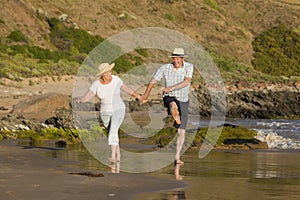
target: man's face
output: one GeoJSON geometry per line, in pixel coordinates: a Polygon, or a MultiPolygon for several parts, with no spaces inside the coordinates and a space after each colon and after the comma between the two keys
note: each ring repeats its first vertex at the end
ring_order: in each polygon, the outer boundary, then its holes
{"type": "Polygon", "coordinates": [[[177,68],[184,66],[183,65],[184,58],[180,57],[173,57],[172,59],[174,67],[177,68]]]}

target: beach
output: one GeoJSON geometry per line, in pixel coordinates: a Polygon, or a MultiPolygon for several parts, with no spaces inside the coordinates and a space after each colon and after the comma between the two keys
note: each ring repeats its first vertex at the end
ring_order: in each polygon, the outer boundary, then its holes
{"type": "MultiPolygon", "coordinates": [[[[59,199],[70,199],[74,200],[89,199],[133,199],[137,200],[156,199],[271,199],[298,199],[300,195],[299,170],[299,150],[279,150],[275,149],[265,150],[237,151],[225,150],[213,151],[205,159],[199,159],[198,152],[186,152],[182,158],[186,163],[178,171],[180,181],[176,179],[173,163],[167,166],[150,173],[123,173],[122,168],[123,160],[121,160],[120,173],[94,159],[88,152],[79,153],[77,149],[69,149],[69,144],[65,147],[59,147],[52,141],[46,141],[46,144],[32,144],[28,141],[10,140],[1,140],[0,145],[0,199],[6,200],[59,199]]],[[[0,94],[1,104],[5,109],[0,109],[0,116],[6,116],[12,111],[15,105],[33,97],[45,94],[55,93],[72,96],[75,77],[66,76],[62,77],[34,79],[38,83],[30,85],[29,80],[25,79],[21,82],[11,82],[7,80],[6,85],[0,85],[2,93],[0,94]]],[[[243,126],[255,125],[259,128],[263,126],[269,127],[274,131],[283,131],[284,135],[298,140],[299,124],[297,120],[293,121],[252,120],[238,121],[231,121],[232,125],[239,122],[243,126]]],[[[121,148],[131,145],[121,142],[121,148]]],[[[43,116],[43,112],[37,113],[43,116]]],[[[155,90],[154,95],[159,92],[155,90]]],[[[139,162],[134,165],[139,166],[139,162]]]]}
{"type": "Polygon", "coordinates": [[[88,199],[94,200],[99,199],[133,199],[137,200],[158,199],[226,199],[230,200],[241,199],[299,199],[300,193],[299,188],[299,151],[273,150],[245,151],[218,150],[212,151],[205,159],[199,159],[196,151],[188,151],[181,158],[186,162],[174,171],[174,166],[170,165],[151,173],[139,174],[122,172],[122,160],[120,173],[112,173],[109,168],[98,162],[85,152],[80,152],[76,149],[61,148],[51,144],[40,146],[29,145],[28,141],[5,140],[1,141],[0,150],[1,171],[0,176],[0,198],[5,200],[54,199],[71,199],[75,200],[88,199]],[[85,176],[89,174],[95,176],[85,176]]]}
{"type": "Polygon", "coordinates": [[[41,199],[45,200],[49,199],[70,199],[74,200],[89,199],[132,199],[136,194],[167,190],[173,190],[187,187],[187,183],[183,181],[177,181],[171,176],[162,178],[148,174],[139,174],[113,173],[108,170],[106,171],[93,170],[76,167],[65,167],[68,166],[76,166],[80,161],[72,161],[59,158],[53,158],[41,155],[44,152],[58,151],[59,149],[55,147],[37,147],[19,144],[16,140],[5,140],[0,142],[0,199],[5,200],[13,200],[18,199],[26,200],[41,199]],[[92,174],[96,176],[87,176],[84,174],[92,174]]]}
{"type": "MultiPolygon", "coordinates": [[[[59,152],[61,149],[56,147],[55,143],[51,143],[47,145],[37,146],[32,146],[28,140],[24,142],[17,140],[2,140],[0,143],[0,199],[6,200],[15,199],[29,200],[36,199],[70,199],[74,200],[89,199],[132,199],[135,194],[166,190],[170,190],[188,187],[184,181],[176,181],[173,175],[162,178],[148,174],[113,173],[109,166],[103,170],[103,164],[99,163],[102,167],[101,169],[91,169],[80,166],[80,161],[75,159],[71,161],[67,159],[50,157],[42,154],[48,153],[59,152]]],[[[56,93],[68,96],[72,96],[73,86],[76,79],[73,75],[60,77],[36,78],[24,79],[19,82],[1,79],[4,85],[0,85],[1,92],[0,97],[2,109],[0,111],[0,117],[8,116],[13,110],[14,106],[35,96],[39,96],[45,94],[56,93]]],[[[43,114],[37,112],[36,115],[40,114],[42,116],[43,114]]]]}

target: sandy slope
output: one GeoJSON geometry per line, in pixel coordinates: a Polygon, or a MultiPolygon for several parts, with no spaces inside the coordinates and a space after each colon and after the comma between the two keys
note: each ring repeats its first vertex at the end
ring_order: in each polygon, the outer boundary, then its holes
{"type": "Polygon", "coordinates": [[[71,76],[64,76],[59,78],[55,77],[51,78],[51,77],[24,79],[19,82],[12,81],[4,79],[1,79],[0,82],[5,84],[0,85],[0,107],[3,107],[0,111],[0,116],[7,115],[12,109],[14,105],[21,101],[29,98],[35,95],[37,95],[54,92],[69,95],[71,95],[73,90],[73,86],[75,82],[75,77],[71,76]]]}
{"type": "MultiPolygon", "coordinates": [[[[22,81],[18,82],[13,81],[5,79],[0,79],[0,95],[0,117],[5,116],[11,112],[14,106],[20,102],[33,97],[34,96],[49,93],[58,93],[71,96],[77,94],[72,91],[79,88],[75,88],[76,76],[63,76],[61,77],[49,77],[37,78],[23,79],[22,81]]],[[[154,87],[150,95],[149,99],[156,99],[161,98],[161,92],[162,88],[158,87],[154,87]]],[[[141,95],[145,91],[145,87],[141,87],[137,90],[141,95]]],[[[80,89],[82,89],[81,93],[84,93],[85,89],[87,89],[89,85],[85,85],[80,89]]]]}

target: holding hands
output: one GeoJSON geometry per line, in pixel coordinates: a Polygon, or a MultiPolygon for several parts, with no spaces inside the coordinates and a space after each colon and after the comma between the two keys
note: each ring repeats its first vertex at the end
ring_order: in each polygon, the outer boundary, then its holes
{"type": "Polygon", "coordinates": [[[138,100],[140,104],[141,103],[142,105],[143,100],[143,96],[139,95],[137,95],[136,100],[137,102],[138,100]]]}
{"type": "Polygon", "coordinates": [[[141,95],[139,99],[138,99],[140,103],[140,104],[144,104],[144,103],[148,102],[148,100],[145,96],[144,94],[142,97],[141,95]]]}
{"type": "MultiPolygon", "coordinates": [[[[144,94],[142,96],[138,95],[141,97],[136,99],[139,100],[140,104],[144,104],[144,103],[148,102],[148,97],[151,90],[154,84],[154,80],[153,83],[150,83],[144,94]]],[[[171,87],[166,87],[163,89],[163,93],[167,94],[175,89],[175,87],[173,86],[169,86],[171,87]]]]}

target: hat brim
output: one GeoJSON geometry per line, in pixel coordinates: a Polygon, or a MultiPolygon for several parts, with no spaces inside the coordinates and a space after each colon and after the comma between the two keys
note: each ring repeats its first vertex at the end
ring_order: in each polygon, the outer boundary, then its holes
{"type": "Polygon", "coordinates": [[[97,76],[99,76],[108,71],[113,69],[115,65],[115,63],[113,63],[111,64],[107,67],[101,72],[96,75],[97,76]]]}
{"type": "Polygon", "coordinates": [[[187,55],[177,54],[173,54],[170,56],[168,56],[172,58],[175,57],[180,57],[185,58],[189,56],[187,55]]]}

